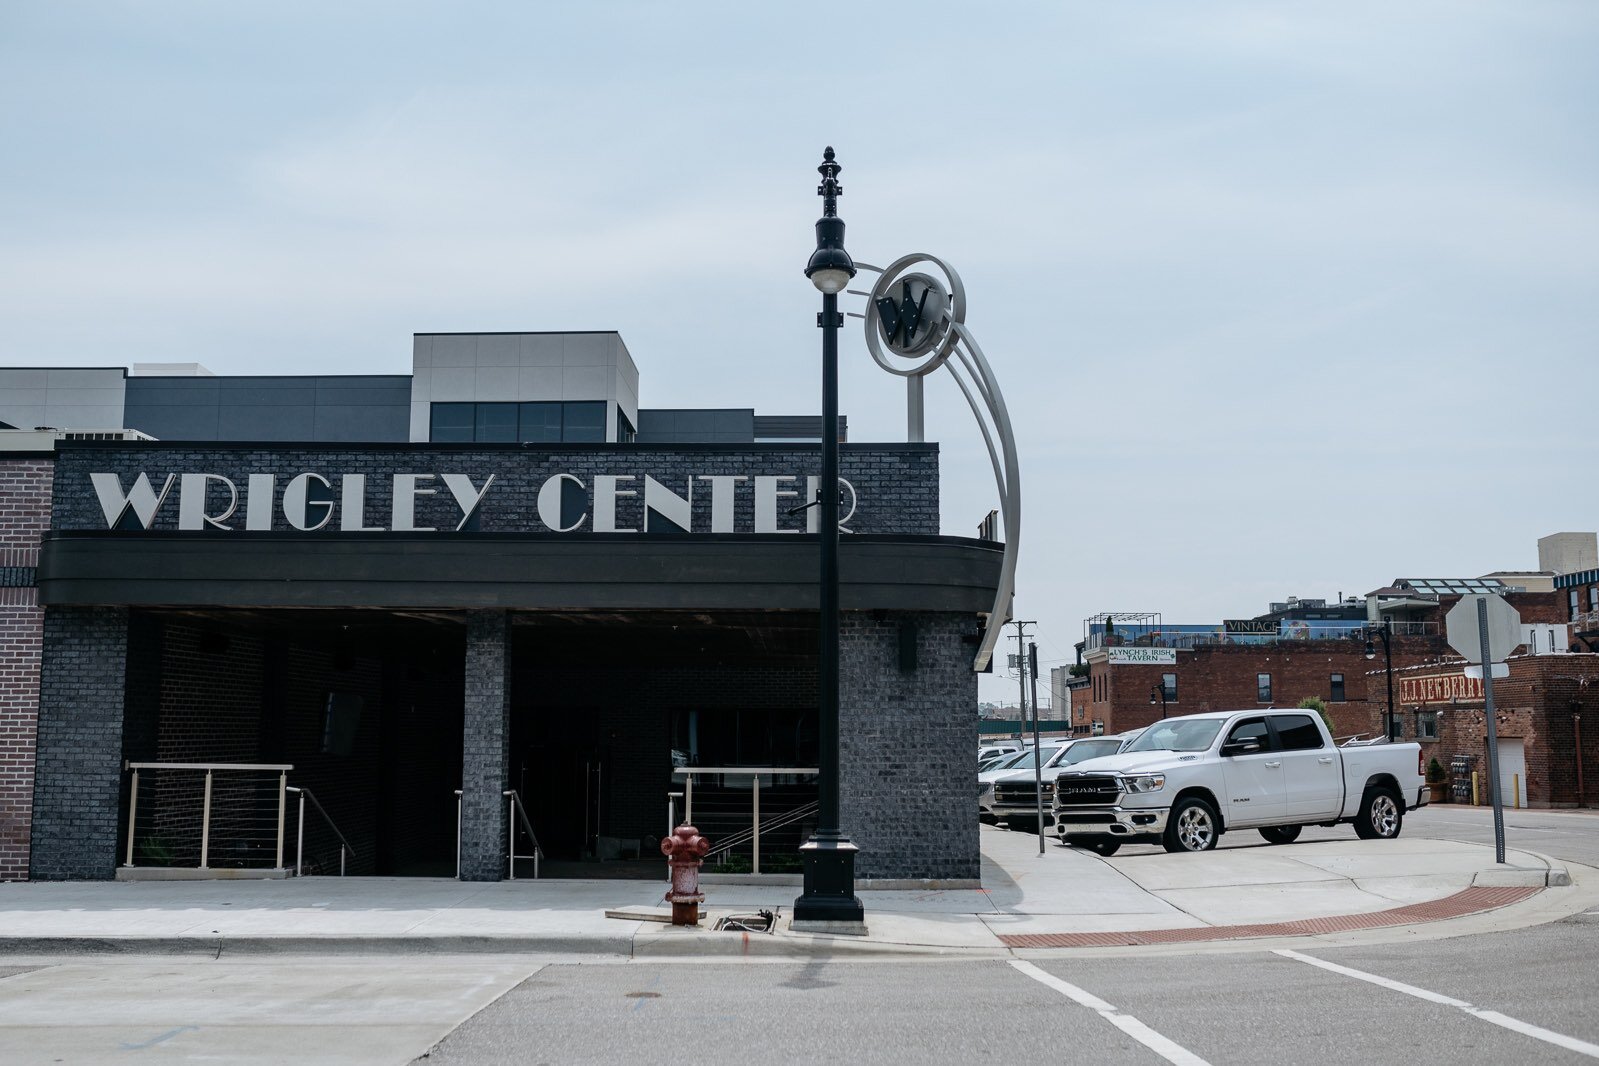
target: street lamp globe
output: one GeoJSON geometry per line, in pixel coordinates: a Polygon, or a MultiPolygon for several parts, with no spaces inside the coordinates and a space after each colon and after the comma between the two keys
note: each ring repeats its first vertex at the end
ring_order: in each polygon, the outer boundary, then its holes
{"type": "Polygon", "coordinates": [[[1365,645],[1365,649],[1364,656],[1367,660],[1371,660],[1375,659],[1376,655],[1375,647],[1373,642],[1368,640],[1365,645]]]}
{"type": "Polygon", "coordinates": [[[816,247],[805,268],[805,274],[823,295],[835,295],[842,291],[856,272],[856,266],[844,248],[845,222],[836,215],[836,199],[843,191],[836,178],[842,167],[836,163],[833,149],[829,145],[824,152],[824,161],[818,169],[823,178],[817,192],[823,197],[824,207],[823,216],[815,223],[816,247]]]}

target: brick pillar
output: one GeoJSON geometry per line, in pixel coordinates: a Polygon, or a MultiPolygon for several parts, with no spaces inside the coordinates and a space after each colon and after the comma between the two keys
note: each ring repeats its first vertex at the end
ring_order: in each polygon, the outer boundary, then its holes
{"type": "Polygon", "coordinates": [[[499,881],[505,876],[506,800],[502,791],[507,788],[509,759],[510,627],[506,611],[468,611],[465,662],[464,724],[460,858],[460,878],[466,881],[499,881]]]}
{"type": "Polygon", "coordinates": [[[39,606],[36,579],[40,539],[49,525],[54,466],[54,455],[0,458],[0,592],[0,881],[27,879],[29,872],[40,672],[44,610],[39,606]]]}
{"type": "Polygon", "coordinates": [[[31,875],[36,880],[113,879],[117,867],[128,615],[124,608],[56,608],[45,611],[38,722],[37,758],[33,800],[31,875]]]}
{"type": "Polygon", "coordinates": [[[970,880],[981,878],[973,753],[977,734],[977,675],[970,669],[975,646],[962,638],[976,631],[975,619],[960,614],[924,612],[887,614],[876,618],[864,612],[845,612],[840,628],[840,797],[842,827],[861,850],[856,863],[856,878],[970,880]],[[915,642],[914,668],[901,653],[901,641],[915,642]]]}

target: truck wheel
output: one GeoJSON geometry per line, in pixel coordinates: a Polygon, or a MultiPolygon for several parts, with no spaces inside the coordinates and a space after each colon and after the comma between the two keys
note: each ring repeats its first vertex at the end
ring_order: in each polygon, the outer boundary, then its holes
{"type": "Polygon", "coordinates": [[[1091,845],[1093,851],[1103,857],[1110,857],[1117,853],[1122,845],[1121,841],[1110,839],[1112,840],[1100,840],[1091,845]]]}
{"type": "Polygon", "coordinates": [[[1402,828],[1404,809],[1402,800],[1390,790],[1385,788],[1369,788],[1363,796],[1360,809],[1354,821],[1357,836],[1362,839],[1391,839],[1398,836],[1402,828]]]}
{"type": "Polygon", "coordinates": [[[1172,809],[1162,840],[1163,845],[1168,852],[1197,852],[1215,849],[1220,833],[1218,816],[1210,804],[1196,796],[1189,796],[1179,801],[1172,809]]]}
{"type": "Polygon", "coordinates": [[[1299,836],[1303,827],[1298,825],[1263,827],[1258,830],[1261,835],[1269,844],[1292,844],[1299,836]]]}

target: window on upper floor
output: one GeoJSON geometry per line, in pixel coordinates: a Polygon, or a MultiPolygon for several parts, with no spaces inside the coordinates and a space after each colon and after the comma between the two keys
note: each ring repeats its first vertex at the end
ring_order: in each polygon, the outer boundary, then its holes
{"type": "Polygon", "coordinates": [[[1161,685],[1165,700],[1169,703],[1177,703],[1178,695],[1178,682],[1176,673],[1163,673],[1161,685]]]}
{"type": "Polygon", "coordinates": [[[1333,673],[1330,677],[1330,702],[1342,702],[1346,700],[1344,675],[1340,673],[1333,673]]]}
{"type": "Polygon", "coordinates": [[[1273,698],[1272,691],[1272,675],[1268,673],[1257,673],[1257,702],[1271,703],[1273,698]]]}
{"type": "Polygon", "coordinates": [[[605,401],[539,401],[525,402],[434,403],[430,405],[430,440],[435,442],[500,443],[596,443],[605,441],[606,405],[605,401]]]}

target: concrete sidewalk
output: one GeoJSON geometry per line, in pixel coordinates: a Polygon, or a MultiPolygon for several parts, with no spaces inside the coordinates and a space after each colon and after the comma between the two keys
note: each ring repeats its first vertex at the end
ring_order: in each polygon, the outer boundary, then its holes
{"type": "Polygon", "coordinates": [[[1111,859],[1050,843],[1040,856],[1035,837],[983,828],[983,889],[876,890],[862,893],[870,929],[866,938],[794,933],[786,923],[798,887],[786,884],[709,884],[701,928],[680,929],[647,920],[607,918],[607,909],[665,914],[663,881],[565,880],[465,883],[445,879],[311,878],[284,881],[16,883],[0,885],[0,952],[11,954],[70,951],[201,953],[474,952],[597,953],[622,956],[751,954],[796,955],[865,952],[1004,954],[1025,947],[1188,941],[1283,935],[1281,928],[1362,929],[1481,912],[1569,882],[1565,869],[1531,852],[1510,851],[1508,868],[1494,868],[1492,848],[1457,842],[1404,837],[1391,841],[1328,840],[1173,855],[1149,848],[1130,849],[1111,859]],[[712,932],[715,918],[765,909],[780,915],[772,935],[712,932]]]}

